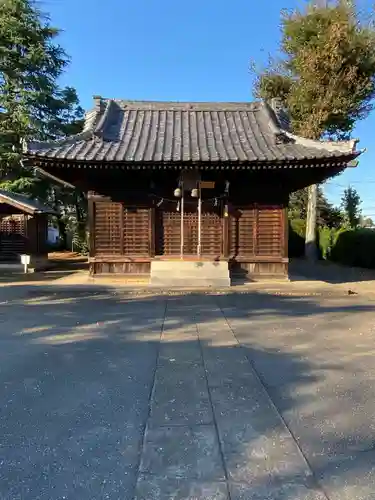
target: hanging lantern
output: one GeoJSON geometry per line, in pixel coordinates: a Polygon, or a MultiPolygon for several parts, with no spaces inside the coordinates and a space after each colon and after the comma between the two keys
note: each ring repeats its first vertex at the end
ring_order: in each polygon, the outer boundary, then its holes
{"type": "Polygon", "coordinates": [[[225,204],[224,209],[224,217],[228,217],[229,212],[228,205],[229,204],[225,204]]]}
{"type": "Polygon", "coordinates": [[[181,187],[180,189],[179,187],[175,189],[174,192],[174,196],[178,198],[181,198],[182,194],[181,187]]]}
{"type": "Polygon", "coordinates": [[[191,194],[191,196],[194,198],[198,198],[199,194],[198,195],[198,190],[199,189],[196,188],[192,189],[191,194]]]}

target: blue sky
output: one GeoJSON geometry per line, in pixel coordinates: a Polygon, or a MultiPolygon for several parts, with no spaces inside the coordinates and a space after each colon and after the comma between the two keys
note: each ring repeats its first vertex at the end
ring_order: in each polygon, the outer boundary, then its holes
{"type": "MultiPolygon", "coordinates": [[[[129,99],[161,100],[226,101],[247,101],[252,99],[252,77],[249,63],[254,60],[259,66],[266,62],[269,53],[276,54],[280,33],[280,10],[303,5],[303,1],[291,0],[237,0],[230,2],[222,0],[192,0],[179,2],[175,0],[100,0],[43,0],[38,3],[44,11],[50,13],[52,22],[63,31],[60,37],[60,42],[71,57],[71,63],[63,79],[63,83],[77,87],[82,104],[87,109],[91,107],[93,95],[129,99]]],[[[359,147],[367,149],[356,169],[349,169],[339,177],[329,182],[326,192],[331,201],[338,203],[343,190],[351,183],[358,191],[363,201],[363,214],[375,216],[375,146],[372,141],[375,127],[375,113],[357,125],[354,136],[360,139],[359,147]]],[[[370,0],[360,0],[358,4],[363,11],[371,7],[370,0]]]]}

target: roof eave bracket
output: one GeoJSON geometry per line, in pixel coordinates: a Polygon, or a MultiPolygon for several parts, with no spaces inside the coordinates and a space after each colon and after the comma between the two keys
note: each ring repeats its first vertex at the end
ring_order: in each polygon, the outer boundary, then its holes
{"type": "Polygon", "coordinates": [[[76,189],[76,187],[68,182],[63,180],[60,178],[53,175],[46,171],[42,168],[38,166],[33,167],[36,173],[40,173],[43,177],[46,177],[63,186],[72,189],[76,189]]]}

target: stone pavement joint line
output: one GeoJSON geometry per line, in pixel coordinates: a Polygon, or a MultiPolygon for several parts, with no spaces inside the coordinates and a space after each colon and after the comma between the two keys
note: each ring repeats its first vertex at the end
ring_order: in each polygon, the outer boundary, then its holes
{"type": "MultiPolygon", "coordinates": [[[[159,355],[159,351],[156,358],[155,370],[153,376],[153,382],[151,388],[149,399],[149,409],[148,420],[149,420],[152,407],[153,396],[155,390],[156,376],[158,365],[157,366],[159,355]]],[[[140,461],[138,464],[138,471],[139,471],[141,463],[143,451],[145,447],[145,441],[147,433],[147,421],[145,427],[143,430],[143,437],[141,447],[141,452],[140,461]]],[[[167,306],[167,302],[165,302],[164,316],[161,323],[160,334],[159,342],[161,343],[161,340],[163,335],[164,325],[166,320],[167,306]]],[[[159,349],[160,351],[160,346],[159,349]]]]}
{"type": "Polygon", "coordinates": [[[150,402],[150,412],[145,433],[135,493],[135,500],[328,500],[323,492],[317,487],[312,473],[300,450],[255,373],[220,309],[211,296],[197,298],[185,297],[168,301],[163,327],[154,384],[150,402]]]}

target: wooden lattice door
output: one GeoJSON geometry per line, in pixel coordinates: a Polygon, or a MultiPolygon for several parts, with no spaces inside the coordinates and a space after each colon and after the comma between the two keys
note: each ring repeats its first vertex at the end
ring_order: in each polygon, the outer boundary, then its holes
{"type": "Polygon", "coordinates": [[[175,203],[165,201],[162,207],[157,210],[156,215],[156,255],[179,255],[181,242],[180,237],[181,232],[180,229],[180,225],[181,217],[176,205],[175,203]]]}
{"type": "Polygon", "coordinates": [[[201,246],[201,252],[203,256],[218,258],[223,255],[223,220],[221,216],[221,209],[218,207],[203,207],[202,211],[201,246]]]}
{"type": "Polygon", "coordinates": [[[140,256],[150,256],[151,245],[150,212],[149,208],[132,207],[124,207],[123,216],[123,252],[125,255],[140,256]]]}
{"type": "MultiPolygon", "coordinates": [[[[156,251],[157,255],[180,255],[181,251],[181,212],[177,210],[177,206],[171,203],[167,205],[165,202],[164,208],[158,211],[157,220],[158,227],[156,251]]],[[[201,256],[206,257],[217,258],[222,255],[222,238],[223,233],[222,228],[222,220],[219,208],[206,207],[202,206],[201,232],[201,256]]],[[[197,256],[198,244],[198,225],[199,227],[197,205],[194,203],[186,203],[184,211],[184,255],[187,259],[190,256],[197,256]]]]}

